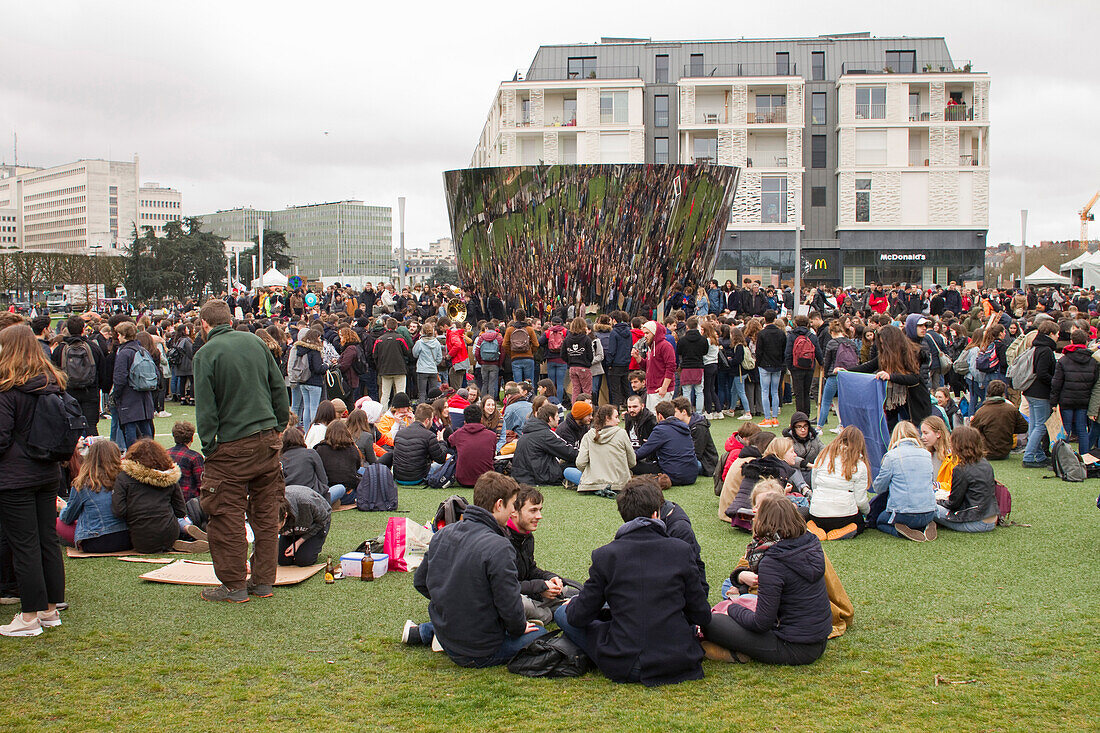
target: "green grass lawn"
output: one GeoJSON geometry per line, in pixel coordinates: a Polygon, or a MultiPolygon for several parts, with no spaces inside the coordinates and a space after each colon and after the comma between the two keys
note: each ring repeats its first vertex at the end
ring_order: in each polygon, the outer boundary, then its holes
{"type": "MultiPolygon", "coordinates": [[[[810,667],[787,668],[705,662],[706,680],[653,689],[610,683],[596,672],[576,680],[532,680],[510,675],[503,668],[475,671],[456,668],[444,655],[402,646],[397,636],[405,618],[426,619],[426,601],[412,587],[412,575],[393,573],[370,585],[352,579],[325,586],[320,575],[298,586],[277,589],[275,598],[239,605],[201,603],[196,587],[143,583],[137,577],[151,566],[106,559],[66,560],[70,603],[63,626],[34,639],[0,639],[0,719],[3,730],[415,730],[1005,730],[1097,730],[1100,719],[1100,603],[1098,480],[1077,484],[1040,480],[1043,471],[1024,471],[1017,455],[994,467],[1014,495],[1013,519],[1032,526],[1003,528],[982,537],[942,531],[936,542],[918,544],[870,531],[853,541],[826,543],[826,548],[855,606],[855,624],[810,667]],[[934,675],[975,683],[935,687],[934,675]]],[[[613,501],[549,488],[535,554],[543,567],[584,579],[592,549],[609,541],[620,523],[613,501]]],[[[748,537],[718,520],[711,479],[667,492],[690,514],[703,551],[715,603],[719,585],[743,551],[748,537]]],[[[351,512],[335,514],[325,553],[337,556],[383,531],[387,514],[351,512]]],[[[401,489],[401,508],[418,521],[426,521],[449,491],[401,489]]],[[[171,405],[174,417],[157,421],[158,437],[167,443],[172,422],[193,409],[171,405]]],[[[725,419],[713,427],[718,447],[739,421],[725,419]]]]}

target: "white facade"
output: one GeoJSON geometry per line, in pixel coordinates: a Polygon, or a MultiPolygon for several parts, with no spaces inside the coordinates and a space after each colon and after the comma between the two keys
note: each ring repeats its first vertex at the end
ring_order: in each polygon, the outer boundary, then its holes
{"type": "Polygon", "coordinates": [[[157,236],[165,236],[165,223],[182,219],[182,196],[180,191],[154,183],[150,182],[142,185],[139,190],[139,232],[143,231],[145,227],[151,227],[157,236]]]}
{"type": "Polygon", "coordinates": [[[860,74],[843,76],[837,81],[838,103],[838,213],[837,230],[922,229],[987,230],[989,215],[989,80],[986,74],[957,73],[941,74],[860,74]]]}
{"type": "Polygon", "coordinates": [[[10,249],[18,247],[18,209],[10,207],[0,207],[0,249],[10,249]]]}
{"type": "Polygon", "coordinates": [[[439,260],[451,260],[452,264],[455,257],[455,251],[453,241],[450,237],[443,237],[429,244],[428,249],[428,257],[439,260]]]}

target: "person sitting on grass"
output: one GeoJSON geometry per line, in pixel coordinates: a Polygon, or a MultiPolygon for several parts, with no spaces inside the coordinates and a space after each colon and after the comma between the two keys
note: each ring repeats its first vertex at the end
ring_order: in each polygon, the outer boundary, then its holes
{"type": "Polygon", "coordinates": [[[329,400],[322,400],[318,405],[312,423],[305,434],[305,445],[312,449],[324,439],[329,424],[338,417],[334,403],[329,400]]]}
{"type": "Polygon", "coordinates": [[[324,440],[316,445],[314,449],[319,457],[329,484],[328,494],[334,507],[336,504],[348,505],[355,503],[356,491],[360,477],[359,472],[362,462],[362,458],[344,419],[338,418],[328,424],[324,440]],[[332,498],[341,493],[343,488],[342,496],[332,498]]]}
{"type": "Polygon", "coordinates": [[[533,408],[530,396],[530,385],[526,382],[514,383],[510,382],[505,385],[505,402],[502,410],[503,424],[506,435],[506,442],[514,440],[524,431],[527,420],[531,417],[533,408]]]}
{"type": "Polygon", "coordinates": [[[121,452],[116,444],[108,440],[97,440],[89,446],[79,471],[73,482],[73,489],[57,520],[57,532],[63,543],[87,553],[112,553],[130,549],[132,545],[128,528],[124,520],[114,515],[112,508],[113,487],[121,468],[121,452]]]}
{"type": "Polygon", "coordinates": [[[506,524],[513,515],[519,487],[515,480],[496,472],[488,472],[479,478],[474,488],[473,503],[466,508],[462,520],[447,525],[434,535],[424,558],[414,574],[414,588],[429,600],[428,611],[430,621],[418,624],[408,619],[402,630],[402,642],[409,645],[440,646],[455,664],[464,667],[485,667],[506,664],[519,650],[546,633],[545,629],[526,621],[514,549],[507,535],[506,524]]]}
{"type": "Polygon", "coordinates": [[[570,410],[558,426],[555,432],[566,442],[575,448],[579,447],[581,440],[588,431],[593,422],[593,408],[590,396],[581,394],[573,402],[570,410]]]}
{"type": "Polygon", "coordinates": [[[668,475],[673,485],[690,485],[696,481],[700,468],[690,430],[685,420],[676,418],[676,409],[671,401],[665,400],[658,403],[655,408],[657,423],[646,442],[636,452],[637,462],[633,470],[635,474],[649,474],[664,473],[668,475]]]}
{"type": "Polygon", "coordinates": [[[325,499],[310,487],[292,484],[288,484],[285,489],[284,499],[280,508],[282,518],[279,542],[278,565],[283,566],[307,567],[314,564],[323,546],[330,528],[331,516],[331,506],[325,499]]]}
{"type": "MultiPolygon", "coordinates": [[[[1015,436],[1028,432],[1028,424],[1016,405],[1006,399],[1006,383],[998,379],[990,382],[986,388],[986,398],[974,414],[970,425],[981,434],[985,448],[985,456],[990,460],[1005,460],[1013,449],[1015,436]]],[[[1087,402],[1092,385],[1084,393],[1087,402]]],[[[1085,436],[1083,445],[1087,445],[1087,435],[1085,436]]]]}
{"type": "Polygon", "coordinates": [[[625,423],[625,427],[631,442],[632,447],[636,450],[646,442],[657,422],[655,415],[645,406],[645,396],[631,395],[627,400],[625,423]]]}
{"type": "Polygon", "coordinates": [[[459,485],[467,488],[475,486],[478,478],[483,474],[493,470],[497,441],[497,434],[484,424],[482,408],[476,404],[471,404],[464,409],[464,425],[449,436],[448,441],[456,450],[455,478],[459,485]]]}
{"type": "Polygon", "coordinates": [[[931,416],[922,421],[920,428],[921,441],[932,457],[933,462],[934,488],[940,491],[950,493],[952,474],[959,461],[954,457],[950,445],[951,434],[943,420],[937,416],[931,416]]]}
{"type": "Polygon", "coordinates": [[[695,626],[706,626],[712,618],[693,550],[683,541],[670,536],[660,516],[665,499],[655,481],[648,477],[629,480],[617,497],[617,506],[623,522],[611,543],[593,551],[589,577],[579,594],[555,610],[554,619],[567,637],[579,646],[607,678],[617,682],[640,682],[648,687],[703,678],[702,650],[695,636],[695,626]]]}
{"type": "Polygon", "coordinates": [[[783,430],[782,435],[792,440],[794,451],[800,460],[798,468],[802,471],[809,471],[822,450],[823,446],[817,431],[812,425],[807,415],[801,412],[794,412],[791,418],[789,427],[783,430]]]}
{"type": "Polygon", "coordinates": [[[557,389],[554,381],[547,378],[539,381],[536,386],[536,396],[545,396],[549,402],[556,405],[560,405],[561,401],[557,394],[557,389]]]}
{"type": "Polygon", "coordinates": [[[710,430],[710,421],[703,415],[693,411],[693,406],[690,400],[682,396],[673,399],[674,416],[687,424],[692,439],[695,458],[700,463],[699,474],[713,476],[717,468],[719,457],[710,430]]]}
{"type": "Polygon", "coordinates": [[[172,435],[175,445],[168,449],[168,454],[181,469],[180,487],[185,503],[190,500],[199,497],[204,463],[204,459],[202,455],[190,447],[194,439],[195,427],[192,423],[185,421],[177,421],[172,428],[172,435]]]}
{"type": "Polygon", "coordinates": [[[558,422],[558,407],[548,402],[542,405],[535,414],[528,419],[518,440],[512,463],[512,474],[517,482],[533,485],[549,485],[562,483],[563,479],[575,485],[582,479],[580,470],[574,467],[579,452],[555,433],[558,422]]]}
{"type": "Polygon", "coordinates": [[[169,456],[165,448],[151,438],[143,438],[131,445],[122,459],[112,493],[112,512],[127,523],[134,551],[151,555],[173,549],[186,552],[207,552],[209,547],[205,540],[184,541],[184,537],[192,539],[185,529],[186,515],[182,493],[179,487],[180,469],[169,456]]]}
{"type": "Polygon", "coordinates": [[[553,618],[553,610],[567,598],[576,594],[576,589],[565,585],[561,577],[538,567],[534,557],[534,534],[542,518],[543,495],[535,488],[521,483],[515,502],[516,511],[507,522],[507,533],[515,553],[524,610],[527,619],[538,623],[545,627],[553,618]]]}
{"type": "MultiPolygon", "coordinates": [[[[746,662],[750,659],[766,663],[792,665],[810,664],[822,656],[833,628],[833,619],[825,578],[826,561],[820,542],[806,530],[806,524],[794,505],[783,497],[768,492],[759,501],[753,523],[753,541],[748,554],[757,555],[757,597],[754,611],[740,604],[731,604],[725,613],[715,613],[708,624],[702,624],[706,641],[702,645],[709,659],[746,662]]],[[[742,571],[739,579],[746,580],[745,573],[750,571],[742,571]]]]}
{"type": "Polygon", "coordinates": [[[903,420],[897,423],[892,432],[888,451],[883,457],[878,475],[873,479],[872,490],[876,495],[870,506],[868,521],[879,530],[895,536],[902,536],[915,541],[931,540],[936,536],[934,522],[936,504],[933,483],[932,457],[920,441],[920,434],[912,423],[903,420]]]}
{"type": "Polygon", "coordinates": [[[741,451],[737,459],[731,464],[724,480],[719,498],[719,518],[724,521],[747,531],[751,531],[751,496],[752,488],[744,484],[743,468],[751,461],[762,457],[764,451],[776,437],[772,432],[761,431],[753,435],[741,451]],[[738,506],[732,512],[727,510],[736,502],[738,506]]]}
{"type": "Polygon", "coordinates": [[[306,447],[302,431],[298,427],[284,429],[282,436],[282,449],[280,460],[285,484],[307,486],[329,501],[330,505],[339,502],[345,492],[329,485],[329,479],[323,463],[317,451],[306,447]]]}
{"type": "Polygon", "coordinates": [[[647,395],[646,386],[646,378],[644,370],[632,370],[629,375],[629,380],[630,392],[629,396],[636,396],[640,398],[644,407],[647,395]]]}
{"type": "Polygon", "coordinates": [[[416,406],[413,423],[399,430],[394,440],[394,449],[392,453],[392,466],[395,482],[402,485],[416,485],[422,483],[432,469],[443,464],[447,458],[448,452],[447,445],[444,441],[444,430],[433,431],[432,424],[434,414],[432,405],[421,403],[416,406]]]}
{"type": "Polygon", "coordinates": [[[817,456],[812,475],[813,492],[810,498],[807,529],[820,540],[850,539],[861,533],[865,527],[864,515],[869,511],[868,491],[871,472],[867,457],[865,441],[860,430],[853,426],[848,426],[817,456]]]}
{"type": "MultiPolygon", "coordinates": [[[[612,405],[602,405],[596,410],[591,429],[581,438],[575,466],[581,471],[577,492],[618,491],[631,479],[631,470],[636,463],[635,453],[627,433],[619,424],[618,408],[612,405]]],[[[588,403],[580,402],[573,404],[575,408],[588,403]]]]}
{"type": "MultiPolygon", "coordinates": [[[[804,476],[796,466],[801,462],[793,448],[793,441],[789,438],[779,437],[769,441],[761,457],[750,460],[741,466],[742,481],[736,497],[726,510],[727,515],[735,519],[738,515],[738,511],[750,505],[751,491],[760,480],[767,478],[774,478],[780,481],[791,494],[798,493],[803,496],[791,498],[796,498],[803,507],[806,503],[803,497],[809,493],[809,485],[804,476]]],[[[745,527],[735,521],[735,526],[745,527]]]]}
{"type": "MultiPolygon", "coordinates": [[[[682,540],[691,547],[695,563],[698,569],[701,582],[705,595],[709,597],[710,588],[706,578],[706,568],[701,556],[701,549],[695,534],[689,517],[684,509],[674,502],[666,499],[662,505],[659,514],[659,519],[664,522],[669,536],[682,540]]],[[[634,481],[652,480],[663,491],[664,487],[656,476],[646,476],[630,479],[634,481]]]]}
{"type": "Polygon", "coordinates": [[[954,531],[975,533],[994,531],[1000,510],[996,494],[993,468],[983,455],[981,436],[972,427],[962,426],[951,434],[952,455],[959,461],[953,471],[949,498],[939,501],[935,509],[935,523],[954,531]]]}
{"type": "Polygon", "coordinates": [[[761,432],[761,427],[750,421],[745,421],[735,432],[730,435],[725,444],[726,455],[721,479],[725,479],[733,462],[739,458],[742,450],[753,436],[761,432]]]}

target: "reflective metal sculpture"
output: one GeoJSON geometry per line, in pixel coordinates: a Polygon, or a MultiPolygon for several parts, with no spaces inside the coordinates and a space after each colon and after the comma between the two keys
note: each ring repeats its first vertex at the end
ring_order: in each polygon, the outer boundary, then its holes
{"type": "Polygon", "coordinates": [[[711,273],[728,220],[739,174],[737,167],[712,165],[593,164],[483,168],[447,171],[444,175],[452,233],[456,247],[458,271],[462,287],[480,296],[499,295],[508,303],[551,307],[565,301],[640,314],[653,310],[673,289],[700,286],[711,273]]]}

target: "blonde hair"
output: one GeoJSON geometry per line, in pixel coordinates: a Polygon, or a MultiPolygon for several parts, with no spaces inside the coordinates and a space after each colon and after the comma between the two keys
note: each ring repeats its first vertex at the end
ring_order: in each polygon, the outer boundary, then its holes
{"type": "Polygon", "coordinates": [[[776,478],[769,478],[759,481],[753,488],[750,495],[750,506],[755,507],[758,500],[766,494],[773,493],[781,496],[785,496],[785,488],[776,478]]]}
{"type": "Polygon", "coordinates": [[[762,456],[767,456],[772,455],[776,456],[782,460],[793,447],[793,442],[790,438],[784,437],[777,437],[769,443],[763,452],[762,456]]]}
{"type": "Polygon", "coordinates": [[[940,461],[945,460],[952,455],[950,440],[950,433],[945,422],[940,417],[932,415],[926,418],[921,423],[922,427],[926,426],[938,433],[939,437],[930,451],[937,456],[940,461]]]}
{"type": "Polygon", "coordinates": [[[895,426],[891,433],[889,449],[893,449],[900,443],[908,439],[915,440],[917,444],[923,446],[920,440],[920,434],[916,427],[910,421],[899,421],[895,426]]]}
{"type": "MultiPolygon", "coordinates": [[[[817,457],[815,465],[830,473],[836,472],[836,458],[840,459],[840,470],[845,480],[850,481],[860,462],[867,464],[865,440],[861,432],[853,426],[847,426],[841,432],[837,438],[827,445],[817,457]]],[[[870,469],[868,465],[868,476],[870,476],[870,469]]]]}

